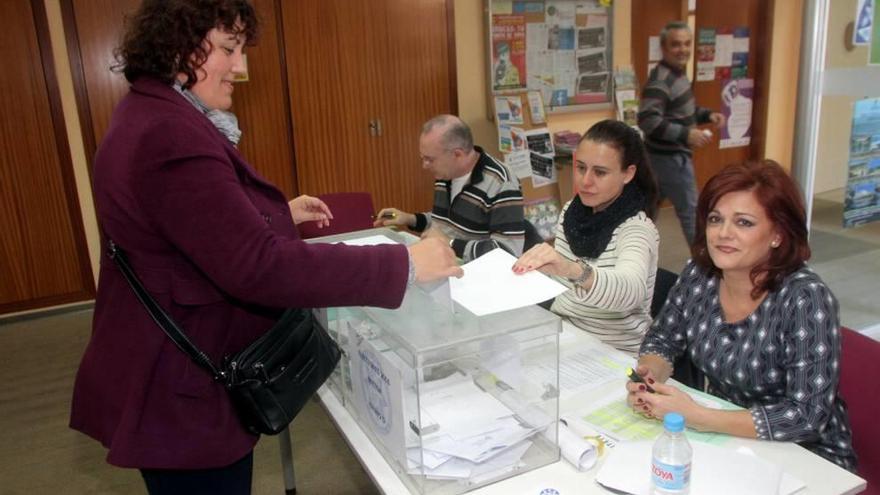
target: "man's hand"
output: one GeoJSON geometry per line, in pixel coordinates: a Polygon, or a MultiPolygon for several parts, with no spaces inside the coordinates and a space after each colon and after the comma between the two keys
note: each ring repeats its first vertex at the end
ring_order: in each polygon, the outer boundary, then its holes
{"type": "Polygon", "coordinates": [[[414,214],[409,213],[393,208],[388,207],[379,211],[375,218],[373,225],[374,227],[389,226],[415,227],[416,223],[416,218],[414,214]]]}
{"type": "Polygon", "coordinates": [[[710,120],[717,129],[721,128],[725,125],[726,121],[725,117],[722,113],[714,112],[710,114],[710,120]]]}
{"type": "Polygon", "coordinates": [[[416,281],[421,283],[444,279],[453,276],[459,278],[463,275],[463,270],[458,264],[454,253],[448,244],[437,238],[426,238],[408,247],[412,261],[415,267],[416,281]]]}
{"type": "Polygon", "coordinates": [[[449,245],[452,239],[446,235],[442,230],[435,226],[425,230],[425,232],[421,235],[422,239],[427,239],[431,238],[440,240],[446,244],[449,245]]]}
{"type": "Polygon", "coordinates": [[[687,141],[688,145],[692,148],[699,148],[705,146],[711,142],[711,134],[704,133],[702,129],[694,127],[689,130],[687,141]]]}
{"type": "Polygon", "coordinates": [[[321,200],[317,198],[305,195],[302,195],[288,202],[293,220],[296,225],[306,221],[315,221],[319,229],[328,226],[333,216],[328,206],[321,200]]]}

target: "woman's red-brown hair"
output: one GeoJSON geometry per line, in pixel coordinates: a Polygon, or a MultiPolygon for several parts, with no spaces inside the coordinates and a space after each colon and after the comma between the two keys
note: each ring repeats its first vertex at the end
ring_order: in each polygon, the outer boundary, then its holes
{"type": "Polygon", "coordinates": [[[753,284],[752,297],[757,299],[761,293],[777,289],[785,277],[800,268],[811,257],[804,204],[799,189],[793,180],[778,163],[772,160],[743,162],[729,165],[708,181],[700,195],[697,207],[696,233],[692,250],[693,259],[700,268],[712,275],[720,275],[720,271],[713,263],[708,253],[706,235],[706,224],[708,215],[715,207],[720,198],[726,194],[739,191],[752,191],[781,237],[779,246],[771,250],[769,258],[752,268],[750,275],[753,284]]]}

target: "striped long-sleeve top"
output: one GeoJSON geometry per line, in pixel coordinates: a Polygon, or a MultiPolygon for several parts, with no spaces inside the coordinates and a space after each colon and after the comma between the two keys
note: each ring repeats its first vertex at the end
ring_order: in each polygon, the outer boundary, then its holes
{"type": "MultiPolygon", "coordinates": [[[[558,281],[566,285],[570,289],[558,296],[551,307],[552,311],[570,320],[575,326],[592,334],[607,344],[631,355],[635,355],[651,322],[650,309],[654,288],[658,256],[659,234],[652,220],[642,211],[617,225],[605,250],[596,259],[582,258],[594,269],[594,283],[588,291],[564,278],[556,277],[558,281]]],[[[570,204],[570,200],[563,209],[555,230],[555,249],[565,258],[573,261],[577,259],[570,248],[561,223],[570,204]]]]}
{"type": "Polygon", "coordinates": [[[522,254],[524,241],[524,221],[523,198],[518,178],[504,165],[479,147],[475,147],[479,158],[461,192],[450,201],[451,180],[436,180],[434,186],[434,204],[431,214],[416,214],[423,217],[417,223],[425,228],[432,226],[439,227],[452,241],[452,247],[457,256],[468,262],[494,249],[499,247],[518,257],[522,254]]]}
{"type": "Polygon", "coordinates": [[[646,146],[650,152],[671,154],[681,152],[690,155],[691,151],[687,142],[689,130],[696,124],[704,124],[710,121],[711,110],[696,105],[690,81],[684,71],[661,61],[650,73],[647,83],[642,91],[638,115],[638,124],[644,133],[646,146]]]}
{"type": "Polygon", "coordinates": [[[685,267],[645,338],[640,354],[657,354],[672,363],[685,352],[710,382],[708,392],[749,409],[759,439],[795,442],[846,469],[853,470],[855,466],[852,438],[845,404],[837,393],[840,374],[841,341],[837,301],[818,275],[805,266],[784,278],[779,288],[769,293],[753,313],[738,322],[726,322],[719,298],[719,277],[708,275],[690,261],[685,267]]]}

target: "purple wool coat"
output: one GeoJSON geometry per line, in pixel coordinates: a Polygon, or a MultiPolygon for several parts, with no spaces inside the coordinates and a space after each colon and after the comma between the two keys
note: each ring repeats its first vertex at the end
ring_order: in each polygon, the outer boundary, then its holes
{"type": "MultiPolygon", "coordinates": [[[[408,277],[408,255],[404,246],[353,247],[324,244],[307,244],[299,239],[285,196],[256,172],[205,117],[171,87],[156,80],[140,78],[117,107],[95,160],[94,195],[101,231],[128,253],[131,264],[147,288],[200,348],[218,364],[224,356],[239,351],[267,330],[285,307],[322,307],[348,305],[370,305],[392,308],[401,304],[408,277]]],[[[108,462],[122,467],[195,469],[225,466],[246,455],[259,439],[242,428],[224,388],[179,350],[151,319],[114,264],[104,253],[101,262],[92,333],[75,380],[70,426],[94,438],[109,449],[108,462]]]]}

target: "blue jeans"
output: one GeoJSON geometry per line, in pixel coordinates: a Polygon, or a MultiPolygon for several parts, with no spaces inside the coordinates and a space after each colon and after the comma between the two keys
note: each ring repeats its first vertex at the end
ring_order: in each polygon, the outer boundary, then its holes
{"type": "Polygon", "coordinates": [[[690,155],[683,153],[665,154],[649,153],[650,162],[658,183],[660,200],[667,198],[672,202],[688,244],[692,245],[695,236],[696,222],[697,189],[692,159],[690,155]]]}

